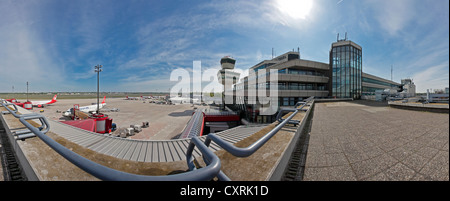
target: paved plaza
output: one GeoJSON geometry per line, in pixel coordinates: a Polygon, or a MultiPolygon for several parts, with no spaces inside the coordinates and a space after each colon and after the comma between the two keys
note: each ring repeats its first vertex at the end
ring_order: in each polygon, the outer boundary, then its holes
{"type": "Polygon", "coordinates": [[[350,102],[338,102],[316,103],[314,113],[303,179],[305,181],[330,181],[334,180],[345,181],[360,181],[364,180],[387,181],[406,181],[413,180],[428,181],[432,180],[449,181],[449,114],[405,110],[387,107],[388,104],[361,100],[350,102]]]}

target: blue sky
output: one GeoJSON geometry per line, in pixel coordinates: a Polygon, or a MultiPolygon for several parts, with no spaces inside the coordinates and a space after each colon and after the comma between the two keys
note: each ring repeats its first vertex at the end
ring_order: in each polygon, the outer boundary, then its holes
{"type": "Polygon", "coordinates": [[[390,80],[390,67],[394,67],[394,81],[409,77],[413,79],[419,92],[424,92],[428,89],[442,89],[449,86],[449,0],[313,0],[308,7],[308,0],[270,0],[264,1],[256,0],[236,1],[232,0],[210,1],[191,0],[165,1],[141,0],[132,1],[112,0],[0,0],[0,92],[11,92],[13,85],[16,92],[26,91],[26,81],[30,81],[30,92],[96,91],[96,75],[93,67],[98,64],[104,65],[101,74],[101,91],[167,91],[178,82],[170,80],[170,74],[174,69],[182,68],[192,72],[193,60],[202,61],[202,69],[220,68],[220,58],[229,54],[237,60],[236,68],[245,70],[265,59],[270,59],[273,47],[277,55],[299,47],[302,59],[327,62],[331,43],[335,41],[338,32],[342,36],[347,32],[348,38],[363,47],[363,71],[390,80]]]}

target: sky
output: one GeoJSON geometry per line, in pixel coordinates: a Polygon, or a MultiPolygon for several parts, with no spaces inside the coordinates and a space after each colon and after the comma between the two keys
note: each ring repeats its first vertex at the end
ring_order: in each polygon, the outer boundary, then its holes
{"type": "Polygon", "coordinates": [[[103,66],[100,75],[100,90],[107,92],[166,92],[179,82],[170,78],[175,69],[184,69],[192,74],[194,61],[200,61],[202,71],[220,69],[220,59],[224,56],[230,56],[236,59],[236,68],[242,70],[244,76],[249,68],[263,60],[272,59],[272,47],[276,56],[299,47],[302,59],[328,63],[331,44],[336,41],[339,32],[341,40],[347,31],[348,39],[363,47],[363,72],[391,80],[391,67],[393,67],[393,81],[399,82],[405,78],[412,78],[416,85],[417,92],[424,92],[428,89],[442,89],[449,86],[449,0],[244,0],[215,0],[211,1],[193,0],[126,0],[0,0],[0,92],[25,92],[28,80],[30,92],[74,92],[97,91],[97,76],[93,67],[99,64],[103,66]]]}

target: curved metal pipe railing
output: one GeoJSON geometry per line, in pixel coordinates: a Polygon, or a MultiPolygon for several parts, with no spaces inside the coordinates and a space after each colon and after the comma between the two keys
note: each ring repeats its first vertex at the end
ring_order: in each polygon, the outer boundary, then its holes
{"type": "Polygon", "coordinates": [[[5,101],[3,99],[1,104],[1,105],[7,109],[9,111],[2,111],[2,115],[3,114],[11,113],[12,114],[17,118],[20,116],[15,113],[18,112],[17,106],[15,104],[6,102],[6,103],[2,102],[5,101]],[[12,112],[12,110],[8,107],[6,106],[10,106],[10,105],[14,107],[14,112],[12,112]]]}
{"type": "MultiPolygon", "coordinates": [[[[260,148],[269,140],[283,127],[288,123],[291,123],[291,119],[309,103],[314,98],[310,98],[307,102],[300,102],[296,104],[295,108],[290,109],[288,110],[294,112],[287,118],[282,120],[277,126],[255,142],[249,146],[245,148],[239,148],[217,136],[216,134],[208,134],[205,141],[205,145],[208,147],[213,140],[215,143],[234,156],[239,157],[248,157],[254,153],[260,148]],[[301,108],[297,108],[300,104],[301,108]]],[[[221,180],[230,181],[230,180],[221,170],[217,177],[221,180]]],[[[208,160],[204,160],[208,165],[208,160]]],[[[282,112],[280,111],[279,115],[282,112]]]]}
{"type": "MultiPolygon", "coordinates": [[[[68,149],[42,133],[37,129],[27,122],[24,118],[20,118],[19,120],[49,146],[62,156],[86,172],[102,180],[119,181],[194,181],[211,180],[217,175],[220,170],[220,159],[196,137],[192,138],[189,147],[197,146],[201,153],[212,162],[205,167],[194,171],[173,175],[157,176],[138,175],[120,171],[101,165],[83,157],[68,149]]],[[[193,164],[193,155],[187,155],[188,166],[193,164]]]]}
{"type": "Polygon", "coordinates": [[[266,134],[255,142],[249,146],[245,148],[241,148],[237,147],[230,143],[231,142],[226,141],[215,134],[211,134],[207,135],[205,142],[206,145],[209,146],[211,142],[212,141],[213,141],[224,149],[233,155],[239,157],[247,157],[251,155],[255,152],[261,147],[270,139],[283,127],[298,113],[300,109],[295,109],[294,113],[292,114],[285,120],[279,124],[273,129],[266,134]]]}
{"type": "Polygon", "coordinates": [[[208,148],[212,140],[225,150],[235,156],[240,157],[247,157],[253,154],[269,140],[283,127],[288,123],[292,123],[291,119],[309,103],[314,98],[312,97],[303,102],[298,102],[294,109],[284,109],[293,112],[289,117],[285,119],[277,118],[280,122],[277,126],[251,145],[245,148],[240,148],[222,139],[215,134],[209,134],[206,138],[204,144],[197,136],[192,137],[186,153],[186,160],[189,171],[184,173],[174,175],[154,176],[140,175],[119,171],[94,162],[81,156],[58,143],[44,134],[50,129],[49,124],[45,117],[39,114],[30,114],[20,115],[16,114],[18,108],[13,104],[0,102],[5,108],[33,133],[59,154],[83,170],[96,177],[102,180],[141,181],[187,181],[210,180],[216,177],[220,180],[231,181],[220,169],[221,165],[220,159],[208,148]],[[199,169],[195,167],[193,153],[196,146],[202,154],[203,159],[207,166],[199,169]],[[38,128],[30,124],[27,120],[36,118],[41,121],[42,126],[38,128]],[[14,111],[7,107],[9,105],[14,105],[14,111]]]}
{"type": "MultiPolygon", "coordinates": [[[[24,118],[25,120],[38,119],[39,119],[41,123],[41,127],[38,127],[39,131],[40,131],[45,134],[46,133],[50,130],[50,125],[47,120],[46,118],[41,115],[33,113],[29,114],[17,114],[18,110],[16,105],[12,103],[5,103],[1,102],[1,106],[2,106],[8,111],[3,111],[2,114],[6,114],[11,113],[14,117],[19,118],[24,118]],[[12,110],[7,106],[13,106],[15,110],[12,110]]],[[[27,129],[23,130],[19,130],[13,132],[16,137],[17,140],[22,140],[36,136],[31,130],[27,129]]]]}
{"type": "Polygon", "coordinates": [[[2,103],[1,105],[6,108],[14,117],[18,117],[20,122],[55,151],[72,163],[88,173],[102,180],[131,181],[192,181],[211,180],[219,173],[221,165],[220,160],[203,142],[196,137],[192,138],[188,149],[191,153],[186,155],[187,159],[187,163],[189,167],[195,166],[193,162],[194,160],[192,152],[196,146],[202,154],[209,162],[207,166],[200,169],[174,175],[154,176],[141,175],[133,174],[116,170],[102,165],[85,158],[78,154],[68,149],[44,134],[50,129],[48,122],[45,117],[39,114],[32,114],[20,115],[16,114],[17,108],[14,111],[8,108],[6,104],[2,103]],[[26,120],[39,118],[45,126],[44,133],[41,128],[37,128],[28,122],[26,120]]]}

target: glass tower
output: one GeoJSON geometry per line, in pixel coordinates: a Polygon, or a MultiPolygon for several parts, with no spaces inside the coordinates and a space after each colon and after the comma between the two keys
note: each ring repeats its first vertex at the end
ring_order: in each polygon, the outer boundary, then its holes
{"type": "Polygon", "coordinates": [[[330,63],[332,71],[330,75],[331,91],[331,96],[338,98],[348,98],[359,99],[361,98],[362,66],[362,48],[354,42],[346,40],[338,40],[337,42],[333,43],[330,52],[330,63]]]}

